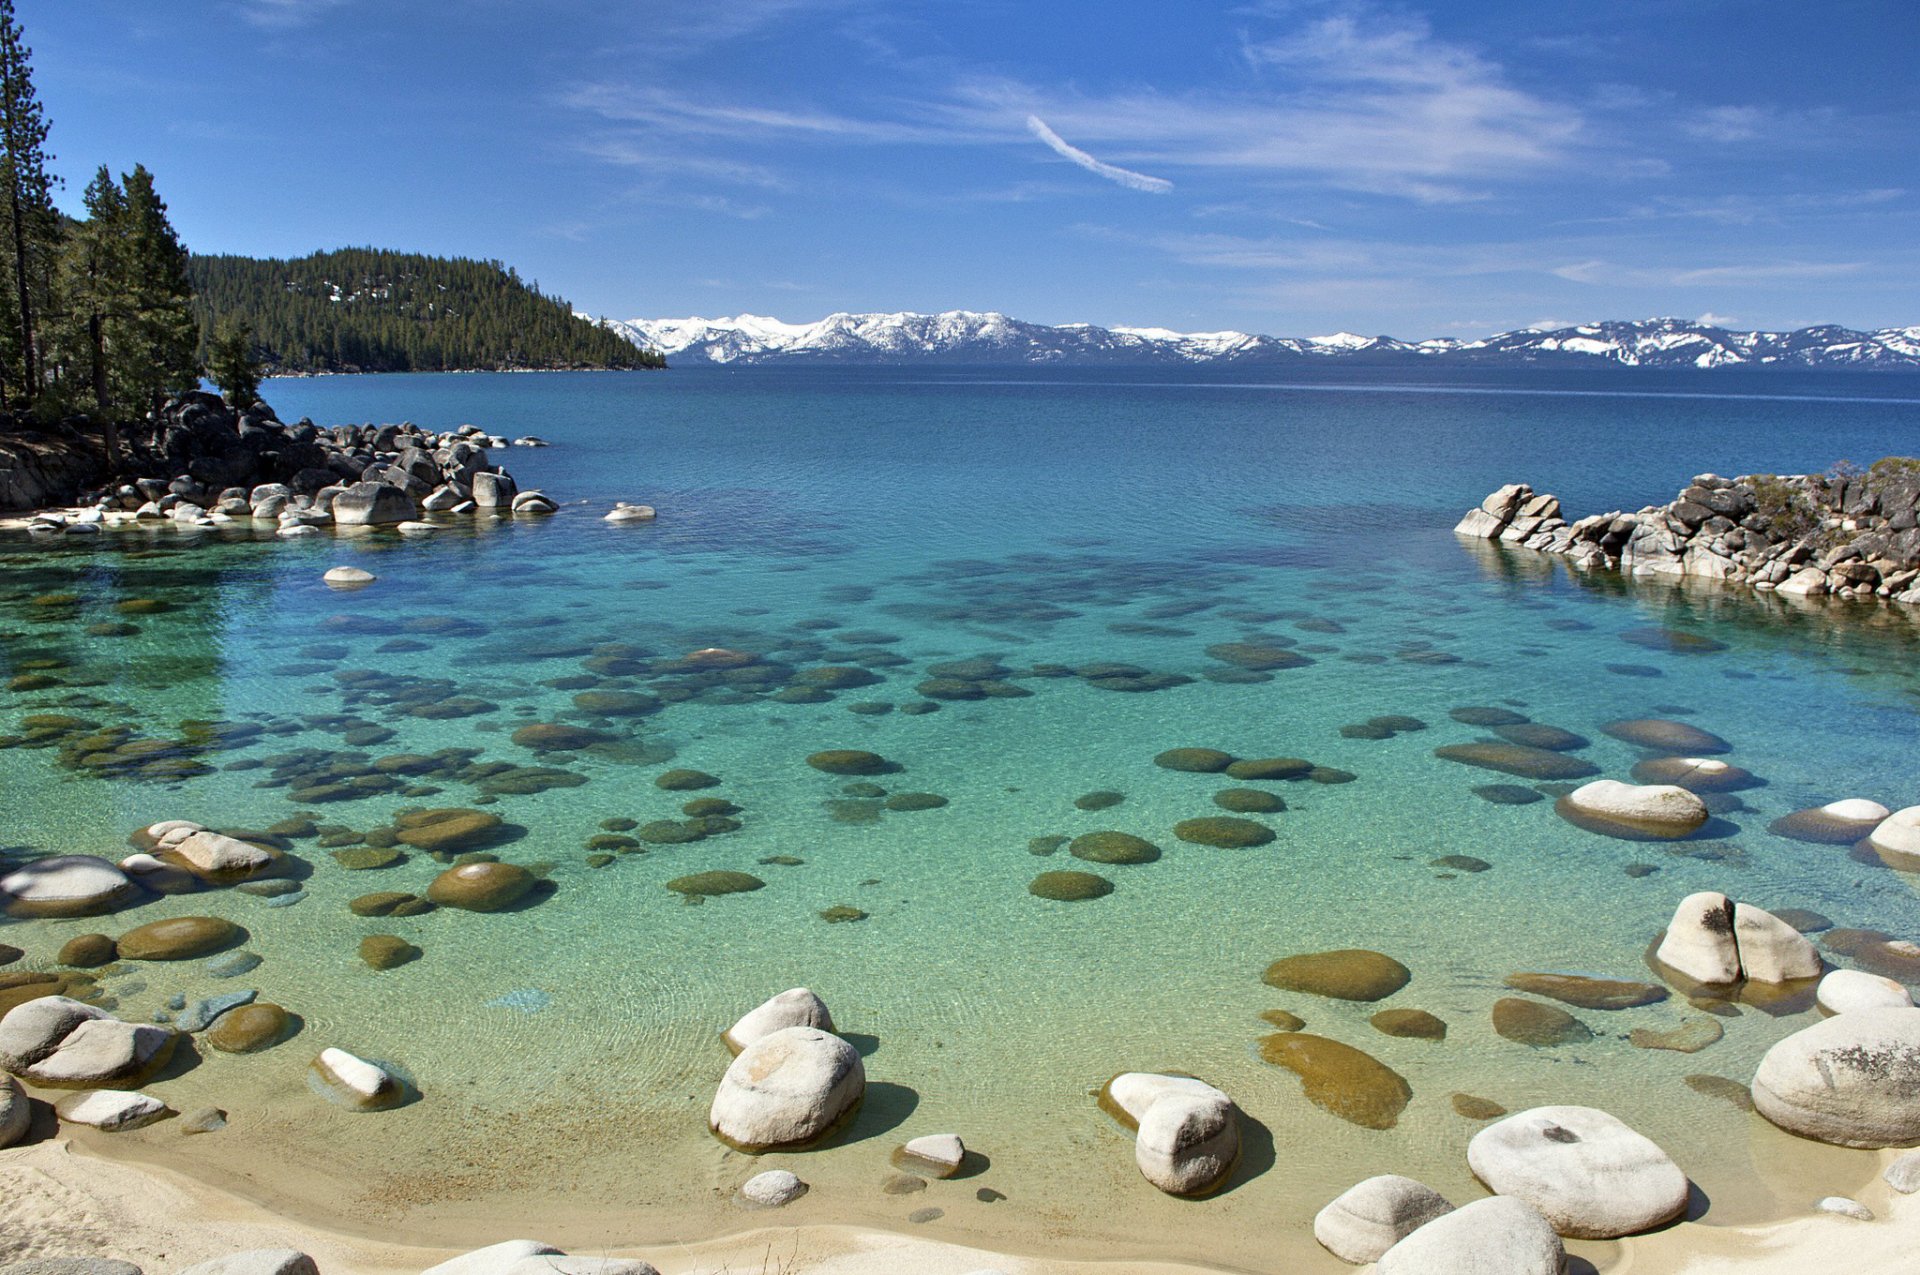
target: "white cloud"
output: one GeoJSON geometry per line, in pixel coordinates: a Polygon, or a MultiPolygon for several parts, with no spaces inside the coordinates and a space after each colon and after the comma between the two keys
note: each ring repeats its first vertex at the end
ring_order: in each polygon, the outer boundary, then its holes
{"type": "Polygon", "coordinates": [[[1738,321],[1732,316],[1722,315],[1709,311],[1701,314],[1695,321],[1702,325],[1726,328],[1730,327],[1738,321]]]}
{"type": "Polygon", "coordinates": [[[345,4],[348,0],[238,0],[237,11],[243,20],[257,27],[279,30],[302,26],[317,19],[326,12],[345,4]]]}
{"type": "Polygon", "coordinates": [[[1868,267],[1866,262],[1772,261],[1690,268],[1621,266],[1604,260],[1594,259],[1553,267],[1549,273],[1572,282],[1605,286],[1628,285],[1688,285],[1708,284],[1731,285],[1762,284],[1783,281],[1836,278],[1857,274],[1868,267]]]}
{"type": "Polygon", "coordinates": [[[1173,183],[1165,179],[1150,176],[1100,161],[1090,154],[1068,143],[1036,115],[1028,115],[1026,121],[1027,128],[1034,136],[1057,154],[1088,171],[1127,188],[1148,193],[1164,194],[1173,190],[1173,183]]]}

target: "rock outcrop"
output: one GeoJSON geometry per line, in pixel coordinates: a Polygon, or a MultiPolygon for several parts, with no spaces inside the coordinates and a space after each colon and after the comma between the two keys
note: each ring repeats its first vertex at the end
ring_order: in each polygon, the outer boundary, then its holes
{"type": "Polygon", "coordinates": [[[1597,514],[1568,522],[1557,498],[1518,483],[1499,488],[1460,521],[1455,534],[1563,556],[1577,568],[1618,570],[1628,575],[1687,576],[1741,583],[1791,596],[1876,597],[1920,605],[1920,459],[1888,456],[1868,469],[1819,475],[1749,475],[1733,479],[1700,474],[1668,505],[1597,514]]]}

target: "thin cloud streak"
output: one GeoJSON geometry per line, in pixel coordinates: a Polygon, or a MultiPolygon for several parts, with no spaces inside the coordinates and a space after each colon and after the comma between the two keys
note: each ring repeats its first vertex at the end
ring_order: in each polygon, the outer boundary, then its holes
{"type": "Polygon", "coordinates": [[[1168,180],[1143,174],[1101,161],[1090,154],[1068,143],[1036,115],[1029,114],[1026,119],[1027,129],[1039,140],[1057,154],[1089,172],[1127,188],[1151,194],[1167,194],[1173,189],[1173,183],[1168,180]]]}

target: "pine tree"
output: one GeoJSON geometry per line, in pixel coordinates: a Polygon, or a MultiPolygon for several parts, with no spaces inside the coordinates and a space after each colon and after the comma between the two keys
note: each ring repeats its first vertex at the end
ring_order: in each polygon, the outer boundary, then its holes
{"type": "Polygon", "coordinates": [[[0,406],[12,395],[28,406],[36,399],[42,384],[39,314],[45,310],[60,225],[51,200],[54,179],[48,174],[46,144],[48,127],[32,83],[29,51],[21,25],[15,20],[12,0],[0,0],[0,230],[6,278],[4,359],[0,367],[0,406]]]}
{"type": "Polygon", "coordinates": [[[253,406],[258,400],[258,391],[261,379],[261,367],[250,328],[232,319],[221,320],[210,343],[206,366],[207,376],[218,385],[229,404],[241,408],[253,406]]]}
{"type": "Polygon", "coordinates": [[[103,164],[83,196],[88,219],[73,227],[63,246],[58,288],[63,304],[57,344],[63,368],[70,378],[84,383],[84,392],[101,418],[110,418],[114,406],[110,387],[108,335],[123,320],[128,210],[124,193],[103,164]]]}
{"type": "Polygon", "coordinates": [[[198,386],[197,328],[192,309],[193,293],[186,274],[188,255],[166,215],[166,206],[156,192],[150,171],[139,165],[120,182],[125,206],[125,267],[120,292],[126,307],[120,333],[109,332],[109,390],[120,409],[142,412],[156,407],[167,395],[191,390],[198,386]]]}

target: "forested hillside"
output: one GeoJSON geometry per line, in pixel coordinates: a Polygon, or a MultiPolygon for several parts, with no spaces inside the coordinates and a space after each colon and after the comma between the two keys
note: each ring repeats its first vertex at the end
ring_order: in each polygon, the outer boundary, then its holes
{"type": "Polygon", "coordinates": [[[234,321],[246,327],[270,372],[410,371],[664,367],[664,359],[576,315],[564,300],[542,294],[500,263],[366,249],[343,249],[290,260],[195,255],[188,264],[204,352],[218,322],[234,321]]]}

